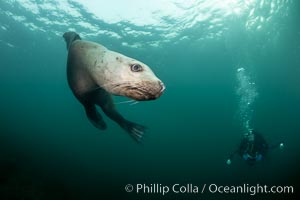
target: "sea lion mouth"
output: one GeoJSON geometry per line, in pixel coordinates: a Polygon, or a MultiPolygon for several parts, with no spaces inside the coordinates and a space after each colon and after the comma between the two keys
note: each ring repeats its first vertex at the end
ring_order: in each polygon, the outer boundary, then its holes
{"type": "Polygon", "coordinates": [[[156,88],[144,86],[127,86],[129,87],[125,87],[126,93],[125,91],[125,96],[126,96],[135,100],[141,101],[154,100],[161,96],[162,93],[161,90],[162,89],[158,90],[156,88]]]}
{"type": "Polygon", "coordinates": [[[139,101],[143,101],[154,100],[160,97],[163,93],[165,89],[165,85],[160,81],[152,82],[148,81],[144,81],[142,82],[136,83],[118,84],[115,86],[115,90],[113,93],[116,95],[126,96],[126,97],[139,101]]]}

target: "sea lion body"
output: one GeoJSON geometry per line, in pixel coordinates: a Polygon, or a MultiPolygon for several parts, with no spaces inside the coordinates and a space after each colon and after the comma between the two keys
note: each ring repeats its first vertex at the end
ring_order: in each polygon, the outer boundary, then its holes
{"type": "Polygon", "coordinates": [[[148,66],[141,62],[116,52],[108,50],[107,48],[97,43],[88,41],[81,40],[80,36],[74,32],[66,32],[63,36],[67,44],[68,53],[67,72],[68,83],[74,95],[84,105],[87,116],[94,126],[102,130],[107,128],[100,114],[96,109],[95,105],[100,106],[105,114],[110,118],[116,122],[132,136],[136,141],[140,141],[145,131],[145,127],[129,121],[122,117],[115,108],[111,94],[116,95],[125,96],[138,101],[153,100],[161,96],[165,88],[163,83],[159,80],[148,66]]]}

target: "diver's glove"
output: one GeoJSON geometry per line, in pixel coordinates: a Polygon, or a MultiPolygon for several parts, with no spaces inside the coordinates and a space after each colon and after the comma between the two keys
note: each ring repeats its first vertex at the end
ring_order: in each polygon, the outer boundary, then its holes
{"type": "Polygon", "coordinates": [[[231,159],[228,159],[226,162],[227,165],[230,165],[231,163],[231,159]]]}
{"type": "Polygon", "coordinates": [[[279,149],[280,147],[281,151],[284,147],[284,143],[282,141],[279,145],[279,149]]]}

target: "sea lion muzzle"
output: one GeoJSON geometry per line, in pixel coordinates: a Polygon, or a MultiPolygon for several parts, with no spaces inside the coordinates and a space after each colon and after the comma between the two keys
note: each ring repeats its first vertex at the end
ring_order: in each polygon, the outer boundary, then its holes
{"type": "Polygon", "coordinates": [[[121,89],[125,92],[124,93],[123,95],[129,98],[131,98],[138,101],[143,101],[154,100],[160,97],[163,93],[165,89],[165,86],[161,81],[155,82],[155,84],[152,83],[154,82],[144,81],[142,83],[138,84],[135,83],[135,84],[129,86],[125,86],[121,89]]]}

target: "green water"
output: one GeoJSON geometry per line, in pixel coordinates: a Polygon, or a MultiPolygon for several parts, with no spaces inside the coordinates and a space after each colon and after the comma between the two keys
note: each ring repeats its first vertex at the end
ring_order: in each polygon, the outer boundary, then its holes
{"type": "MultiPolygon", "coordinates": [[[[124,185],[137,183],[172,185],[176,183],[200,185],[206,184],[235,185],[247,184],[292,185],[295,191],[299,193],[300,105],[300,34],[298,1],[236,1],[243,12],[226,14],[215,1],[195,1],[190,7],[176,4],[185,14],[176,18],[176,14],[159,18],[163,13],[156,13],[162,24],[136,24],[125,19],[118,22],[107,22],[105,16],[96,16],[77,1],[66,1],[68,6],[49,9],[58,3],[52,0],[50,7],[43,6],[45,1],[20,1],[0,1],[0,53],[1,57],[0,76],[0,168],[1,172],[0,191],[1,199],[167,199],[233,199],[239,195],[198,194],[170,195],[125,193],[124,185]],[[105,116],[103,117],[109,128],[105,131],[96,130],[87,119],[82,105],[76,100],[67,84],[66,75],[66,61],[67,53],[62,34],[69,30],[75,30],[84,39],[100,43],[108,48],[147,63],[166,86],[165,92],[158,100],[134,104],[117,104],[118,110],[128,119],[149,127],[142,145],[137,144],[116,124],[105,116]],[[283,140],[286,148],[282,151],[278,149],[270,151],[266,159],[254,166],[248,166],[239,156],[235,157],[230,166],[226,165],[227,158],[237,147],[246,128],[247,119],[250,127],[259,130],[270,144],[283,140]],[[80,13],[79,17],[72,16],[67,7],[80,13]],[[244,68],[245,72],[239,79],[238,68],[244,68]],[[211,14],[206,18],[200,19],[196,16],[211,14]],[[94,27],[83,26],[81,22],[88,23],[94,27]],[[241,84],[248,79],[252,84],[241,84]]],[[[267,196],[274,199],[293,199],[291,194],[276,194],[267,196]]],[[[125,101],[125,98],[116,97],[115,102],[125,101]]],[[[128,7],[134,6],[133,1],[128,1],[128,7]]],[[[250,195],[242,195],[247,200],[250,195]]],[[[98,1],[100,5],[107,2],[98,1]]],[[[161,4],[162,12],[165,4],[161,4]]]]}

